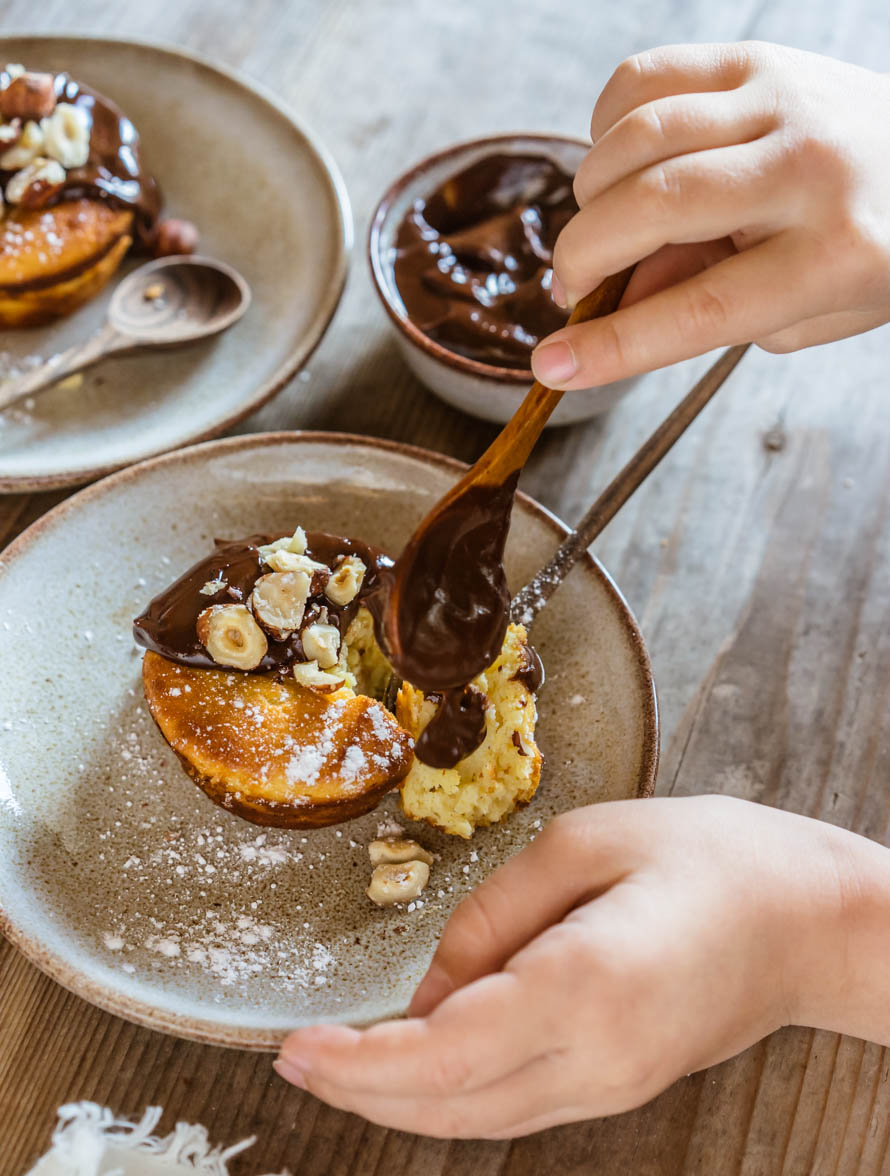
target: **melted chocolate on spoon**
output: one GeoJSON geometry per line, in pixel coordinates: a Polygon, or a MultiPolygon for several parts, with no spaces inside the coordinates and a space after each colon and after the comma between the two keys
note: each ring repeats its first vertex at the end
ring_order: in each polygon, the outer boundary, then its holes
{"type": "Polygon", "coordinates": [[[418,688],[441,697],[439,709],[416,743],[416,754],[421,761],[435,767],[450,767],[473,752],[485,738],[485,697],[469,687],[469,682],[498,658],[508,626],[510,596],[502,563],[518,472],[499,486],[472,486],[453,501],[423,533],[421,544],[413,538],[381,581],[380,590],[369,601],[378,641],[401,676],[418,688]],[[400,591],[393,602],[393,586],[398,577],[400,591]]]}
{"type": "Polygon", "coordinates": [[[421,545],[412,537],[381,585],[383,589],[370,603],[379,641],[402,677],[424,691],[440,693],[452,688],[463,687],[496,659],[501,649],[508,624],[509,593],[502,561],[516,483],[517,473],[500,487],[473,486],[458,497],[423,533],[421,545]],[[393,606],[391,595],[396,578],[401,588],[393,606]]]}

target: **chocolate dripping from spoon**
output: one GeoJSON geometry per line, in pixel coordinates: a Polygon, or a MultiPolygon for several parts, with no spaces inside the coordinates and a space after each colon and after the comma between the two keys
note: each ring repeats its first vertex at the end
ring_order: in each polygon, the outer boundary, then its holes
{"type": "MultiPolygon", "coordinates": [[[[439,710],[417,741],[415,752],[421,761],[437,767],[450,767],[473,752],[484,740],[486,698],[478,691],[468,692],[469,683],[498,657],[509,623],[509,594],[503,560],[518,475],[562,393],[535,382],[516,413],[480,459],[422,520],[392,568],[382,575],[378,591],[367,602],[374,618],[377,639],[400,676],[428,694],[441,695],[439,710]]],[[[574,324],[615,311],[633,273],[631,268],[609,278],[578,304],[569,321],[574,324]]]]}

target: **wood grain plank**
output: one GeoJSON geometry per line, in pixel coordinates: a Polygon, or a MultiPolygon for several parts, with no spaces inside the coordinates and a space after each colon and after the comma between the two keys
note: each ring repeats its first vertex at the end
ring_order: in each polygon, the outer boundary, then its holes
{"type": "MultiPolygon", "coordinates": [[[[725,791],[810,813],[887,841],[890,830],[890,400],[886,394],[887,329],[840,345],[786,358],[752,353],[713,404],[600,539],[596,548],[643,622],[659,685],[664,735],[661,792],[725,791]]],[[[290,102],[329,145],[343,170],[354,205],[357,243],[350,283],[334,324],[303,375],[236,431],[311,427],[355,431],[425,445],[470,461],[484,449],[494,430],[441,404],[403,367],[366,272],[363,239],[372,206],[396,171],[443,144],[484,132],[525,128],[585,134],[594,97],[618,59],[653,43],[752,36],[783,40],[885,69],[890,46],[885,0],[799,5],[787,0],[662,5],[639,0],[609,7],[568,0],[556,14],[544,0],[506,8],[494,0],[330,0],[256,0],[248,8],[231,0],[121,0],[111,7],[103,0],[4,0],[0,29],[100,31],[183,44],[243,70],[290,102]]],[[[548,1173],[634,1173],[641,1176],[890,1172],[890,1065],[886,1051],[828,1034],[788,1028],[724,1065],[683,1080],[643,1109],[601,1121],[574,1125],[510,1144],[435,1141],[389,1132],[330,1109],[279,1082],[265,1058],[177,1041],[105,1015],[55,986],[0,940],[0,1176],[19,1176],[47,1142],[56,1106],[71,1098],[90,1097],[133,1115],[153,1101],[165,1106],[164,1129],[180,1118],[205,1122],[222,1143],[256,1132],[261,1142],[232,1165],[241,1176],[288,1167],[302,1175],[544,1176],[548,1173]]],[[[704,358],[646,378],[605,419],[546,434],[523,476],[522,486],[564,517],[574,520],[708,362],[704,358]]],[[[0,547],[63,496],[0,497],[0,547]]]]}

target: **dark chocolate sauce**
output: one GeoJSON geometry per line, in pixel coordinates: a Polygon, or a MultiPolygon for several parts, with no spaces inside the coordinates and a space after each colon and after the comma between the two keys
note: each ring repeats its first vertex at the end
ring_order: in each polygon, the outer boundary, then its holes
{"type": "Polygon", "coordinates": [[[420,543],[413,537],[381,582],[381,589],[369,601],[378,641],[401,676],[420,689],[442,697],[438,711],[418,740],[416,753],[421,761],[435,767],[450,767],[473,752],[485,738],[484,698],[468,684],[499,656],[509,621],[510,596],[502,562],[518,473],[499,486],[473,486],[455,498],[424,532],[420,543]]]}
{"type": "Polygon", "coordinates": [[[442,694],[432,696],[439,702],[436,712],[416,742],[415,753],[423,763],[436,768],[450,768],[481,745],[486,734],[485,713],[487,698],[478,689],[469,686],[446,691],[442,694]]]}
{"type": "MultiPolygon", "coordinates": [[[[112,101],[64,73],[55,74],[56,100],[82,108],[89,117],[91,126],[89,158],[84,166],[68,170],[64,182],[47,201],[47,206],[68,199],[84,197],[106,201],[116,206],[133,209],[135,239],[142,248],[151,244],[161,206],[161,196],[155,180],[143,171],[140,153],[139,137],[132,123],[112,101]]],[[[4,188],[15,171],[0,169],[0,187],[4,188]]],[[[0,69],[0,88],[4,88],[10,80],[6,71],[0,69]]]]}
{"type": "MultiPolygon", "coordinates": [[[[323,596],[325,574],[312,581],[312,594],[301,629],[317,618],[319,603],[327,609],[327,619],[344,635],[362,603],[371,611],[379,643],[400,675],[416,687],[436,696],[438,710],[417,741],[416,754],[421,761],[436,768],[450,768],[477,749],[485,739],[485,695],[468,683],[498,658],[508,626],[509,593],[502,561],[517,475],[499,487],[474,487],[455,499],[426,534],[422,545],[410,541],[395,564],[383,552],[365,543],[320,532],[307,532],[307,556],[332,569],[343,556],[356,554],[368,569],[358,594],[347,606],[338,606],[323,596]]],[[[155,598],[133,625],[136,643],[180,663],[205,668],[219,668],[197,638],[197,616],[210,605],[246,602],[258,578],[269,571],[258,549],[275,537],[261,534],[237,541],[217,543],[216,549],[155,598]],[[217,579],[222,582],[213,594],[202,594],[201,588],[217,579]]],[[[305,661],[299,631],[283,641],[269,640],[268,652],[256,670],[285,672],[296,662],[305,661]]],[[[535,651],[527,647],[524,664],[515,676],[533,693],[543,681],[543,668],[535,651]]]]}
{"type": "MultiPolygon", "coordinates": [[[[217,541],[216,549],[183,574],[178,580],[152,600],[145,611],[134,623],[134,638],[138,644],[179,663],[204,668],[220,668],[197,638],[197,617],[204,609],[216,605],[246,602],[257,580],[272,569],[263,563],[259,548],[276,537],[262,534],[231,542],[217,541]],[[212,594],[201,594],[202,586],[218,579],[222,581],[220,589],[212,594]]],[[[301,631],[318,619],[320,606],[327,610],[327,623],[334,624],[343,636],[364,600],[378,588],[380,573],[391,567],[391,560],[381,551],[361,542],[320,532],[309,532],[307,536],[307,555],[318,562],[333,568],[341,557],[352,554],[361,558],[367,570],[357,596],[347,605],[337,605],[323,594],[327,577],[320,573],[313,577],[310,600],[299,631],[282,642],[269,638],[268,651],[256,671],[286,670],[296,662],[305,661],[300,638],[301,631]]]]}
{"type": "Polygon", "coordinates": [[[526,644],[523,649],[523,663],[513,676],[513,680],[520,682],[530,693],[535,694],[544,683],[545,675],[543,664],[536,650],[530,645],[526,644]]]}
{"type": "Polygon", "coordinates": [[[510,596],[503,566],[503,555],[518,473],[498,487],[474,486],[457,497],[424,532],[421,543],[411,539],[386,577],[385,591],[371,601],[379,642],[402,677],[424,691],[441,693],[452,688],[462,688],[499,656],[507,628],[510,596]],[[398,592],[393,591],[394,580],[398,580],[398,592]]]}
{"type": "Polygon", "coordinates": [[[482,363],[528,371],[531,352],[540,339],[565,325],[568,315],[554,304],[550,295],[552,255],[558,233],[577,211],[570,174],[547,155],[495,153],[484,158],[447,180],[427,200],[417,200],[398,229],[394,271],[396,287],[410,319],[423,332],[447,348],[482,363]]]}

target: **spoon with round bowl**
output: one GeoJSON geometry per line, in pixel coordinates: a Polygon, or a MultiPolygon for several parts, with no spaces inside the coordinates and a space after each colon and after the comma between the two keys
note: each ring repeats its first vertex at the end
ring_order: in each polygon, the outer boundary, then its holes
{"type": "Polygon", "coordinates": [[[25,373],[0,381],[0,411],[109,356],[139,350],[176,347],[215,335],[229,328],[243,316],[251,301],[250,287],[236,270],[222,262],[198,255],[165,257],[145,264],[132,272],[119,283],[111,299],[105,324],[89,339],[52,356],[41,365],[25,373]]]}
{"type": "MultiPolygon", "coordinates": [[[[399,674],[417,687],[435,693],[457,690],[493,662],[500,650],[508,624],[509,595],[502,561],[518,475],[563,392],[535,382],[516,412],[481,457],[420,522],[386,578],[386,590],[375,608],[377,636],[399,674]]],[[[575,325],[616,311],[632,274],[632,267],[609,277],[577,304],[568,322],[575,325]]]]}

